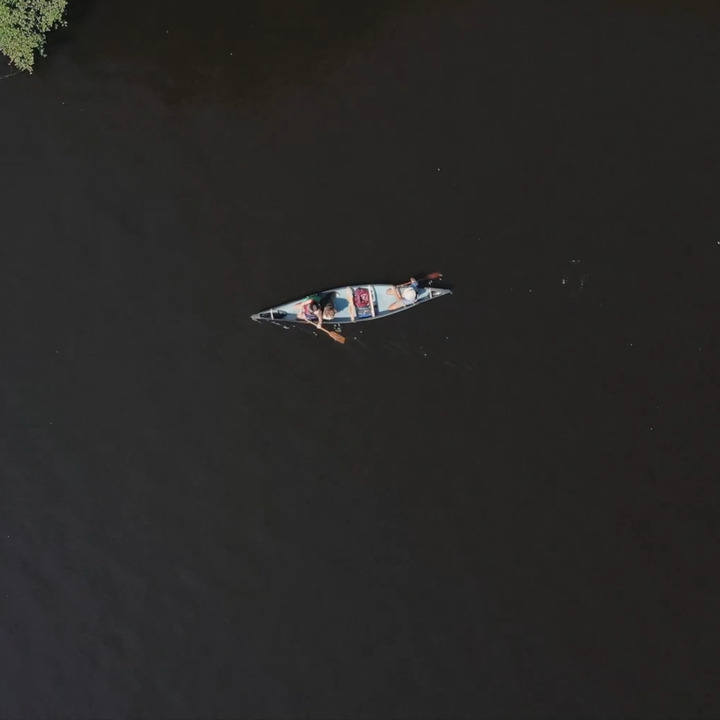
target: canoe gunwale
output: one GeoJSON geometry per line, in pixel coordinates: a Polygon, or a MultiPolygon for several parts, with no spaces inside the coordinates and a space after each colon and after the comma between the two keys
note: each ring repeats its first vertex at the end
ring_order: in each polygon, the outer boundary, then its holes
{"type": "MultiPolygon", "coordinates": [[[[382,283],[372,283],[343,286],[329,289],[315,293],[321,296],[334,295],[335,302],[345,303],[348,308],[346,316],[344,310],[331,320],[325,322],[330,325],[354,324],[384,318],[416,307],[430,301],[452,293],[451,289],[431,286],[421,289],[421,293],[428,292],[414,302],[392,310],[387,307],[382,310],[381,305],[390,301],[390,305],[394,304],[394,298],[385,294],[393,285],[382,283]],[[362,316],[350,310],[350,299],[354,290],[359,288],[365,288],[369,290],[372,304],[371,313],[366,316],[362,316]]],[[[296,300],[292,300],[272,307],[252,315],[250,319],[261,322],[310,324],[305,320],[299,317],[294,310],[309,296],[304,296],[296,300]]]]}

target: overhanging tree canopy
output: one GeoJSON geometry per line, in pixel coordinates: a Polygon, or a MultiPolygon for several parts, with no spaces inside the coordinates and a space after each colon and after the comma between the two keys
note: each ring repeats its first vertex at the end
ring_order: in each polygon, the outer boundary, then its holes
{"type": "Polygon", "coordinates": [[[64,16],[67,0],[0,0],[0,51],[5,54],[17,68],[31,72],[37,55],[43,55],[46,33],[64,23],[64,16]]]}

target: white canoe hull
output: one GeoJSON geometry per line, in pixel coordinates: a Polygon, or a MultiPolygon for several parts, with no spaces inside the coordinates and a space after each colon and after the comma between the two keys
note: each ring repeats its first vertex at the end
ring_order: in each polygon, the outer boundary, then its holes
{"type": "MultiPolygon", "coordinates": [[[[416,301],[412,302],[405,302],[402,307],[390,309],[392,305],[397,303],[397,297],[393,291],[393,285],[385,284],[372,284],[340,287],[318,293],[323,299],[332,298],[337,313],[331,321],[326,321],[328,325],[362,322],[392,315],[418,306],[424,303],[451,293],[448,289],[429,287],[418,288],[416,301]],[[370,307],[357,308],[352,303],[353,291],[359,288],[368,289],[371,301],[370,307]]],[[[305,318],[297,315],[305,298],[301,298],[254,314],[250,317],[256,321],[285,322],[306,322],[305,318]]]]}

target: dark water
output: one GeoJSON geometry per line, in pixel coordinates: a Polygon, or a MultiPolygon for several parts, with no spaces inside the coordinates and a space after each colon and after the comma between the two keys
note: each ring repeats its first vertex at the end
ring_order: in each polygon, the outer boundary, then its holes
{"type": "Polygon", "coordinates": [[[0,82],[0,206],[2,210],[0,403],[1,717],[524,718],[711,718],[720,715],[718,587],[718,356],[720,15],[712,2],[364,2],[146,2],[76,3],[75,16],[35,75],[0,82]],[[397,318],[351,330],[343,348],[308,331],[252,324],[251,312],[310,290],[348,282],[401,280],[423,270],[443,270],[456,295],[397,318]]]}

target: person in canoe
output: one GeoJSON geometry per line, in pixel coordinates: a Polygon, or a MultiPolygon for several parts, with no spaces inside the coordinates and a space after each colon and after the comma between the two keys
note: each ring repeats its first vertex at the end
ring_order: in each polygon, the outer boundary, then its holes
{"type": "Polygon", "coordinates": [[[299,304],[297,314],[299,318],[316,326],[321,329],[324,320],[331,321],[335,316],[335,307],[332,298],[325,299],[319,294],[314,294],[307,297],[303,302],[299,304]]]}
{"type": "Polygon", "coordinates": [[[442,274],[438,272],[434,272],[417,279],[411,277],[409,281],[405,283],[391,287],[386,291],[390,295],[394,295],[396,299],[388,308],[389,312],[413,305],[417,300],[419,290],[431,284],[433,280],[442,279],[442,274]]]}
{"type": "Polygon", "coordinates": [[[408,282],[388,288],[387,293],[395,296],[396,300],[388,307],[389,311],[400,309],[414,304],[417,300],[418,290],[421,287],[419,281],[414,278],[410,278],[408,282]]]}

